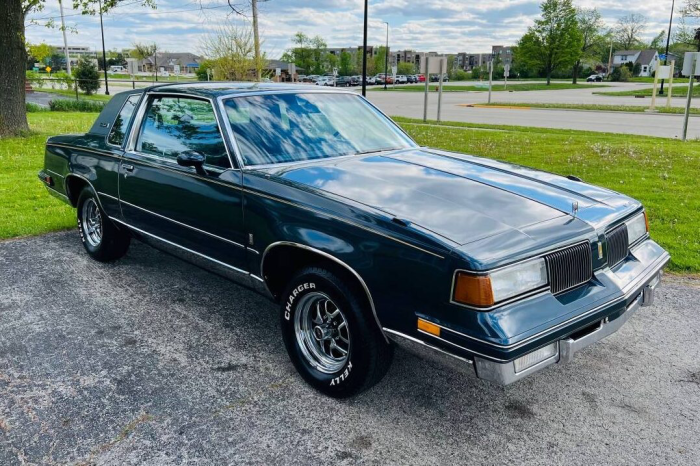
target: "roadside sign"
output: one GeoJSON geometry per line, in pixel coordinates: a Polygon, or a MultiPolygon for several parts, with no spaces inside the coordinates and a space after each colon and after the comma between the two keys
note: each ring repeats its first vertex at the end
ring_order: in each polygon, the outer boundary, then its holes
{"type": "Polygon", "coordinates": [[[333,68],[333,75],[336,76],[338,75],[338,68],[333,68]]]}
{"type": "Polygon", "coordinates": [[[174,67],[174,73],[177,75],[181,74],[180,73],[180,66],[179,64],[175,64],[174,67]]]}
{"type": "Polygon", "coordinates": [[[660,60],[666,60],[666,56],[667,58],[666,54],[660,54],[659,56],[660,60]]]}
{"type": "Polygon", "coordinates": [[[505,64],[504,67],[504,75],[505,77],[509,77],[510,75],[510,66],[509,64],[505,64]]]}
{"type": "Polygon", "coordinates": [[[46,72],[50,73],[52,69],[50,66],[46,66],[45,71],[46,69],[46,72]]]}
{"type": "Polygon", "coordinates": [[[277,76],[281,76],[281,68],[277,67],[279,68],[275,68],[275,75],[277,76]]]}
{"type": "MultiPolygon", "coordinates": [[[[430,60],[421,60],[420,67],[420,74],[436,74],[440,73],[441,68],[446,69],[447,58],[443,56],[434,56],[432,57],[425,57],[430,60]],[[444,61],[445,65],[441,67],[441,63],[444,61]],[[429,69],[426,70],[426,61],[429,69]]],[[[426,81],[428,78],[426,75],[426,81]]]]}
{"type": "Polygon", "coordinates": [[[394,64],[391,68],[392,74],[394,76],[396,76],[398,69],[399,68],[395,65],[394,64]]]}
{"type": "Polygon", "coordinates": [[[686,52],[684,55],[684,60],[682,72],[683,76],[688,76],[692,75],[696,76],[700,75],[700,52],[686,52]],[[694,72],[691,72],[691,67],[695,64],[694,68],[694,72]]]}
{"type": "Polygon", "coordinates": [[[660,66],[658,70],[658,79],[662,79],[666,80],[670,79],[671,75],[671,66],[660,66]]]}

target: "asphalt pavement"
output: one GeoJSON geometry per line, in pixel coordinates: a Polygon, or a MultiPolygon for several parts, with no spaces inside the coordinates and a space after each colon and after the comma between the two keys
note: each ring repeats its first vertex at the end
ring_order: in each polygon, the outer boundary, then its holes
{"type": "Polygon", "coordinates": [[[290,364],[280,338],[276,306],[251,291],[136,242],[123,260],[106,265],[88,259],[75,231],[36,237],[0,242],[0,465],[9,466],[24,464],[422,464],[659,464],[692,465],[699,463],[700,393],[700,280],[666,276],[654,307],[644,308],[616,334],[578,354],[572,364],[551,367],[537,375],[504,389],[429,363],[399,350],[389,374],[378,386],[359,397],[341,402],[323,397],[305,385],[290,364]]]}

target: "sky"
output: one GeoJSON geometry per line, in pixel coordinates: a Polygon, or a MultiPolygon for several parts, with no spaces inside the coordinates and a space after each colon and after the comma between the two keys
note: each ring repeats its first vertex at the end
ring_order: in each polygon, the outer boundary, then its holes
{"type": "MultiPolygon", "coordinates": [[[[519,0],[369,0],[369,45],[380,45],[386,41],[385,21],[390,23],[390,47],[394,50],[408,49],[446,53],[467,52],[471,53],[490,52],[492,45],[514,45],[539,15],[539,1],[519,0]]],[[[130,48],[134,42],[157,43],[163,51],[202,53],[202,38],[228,22],[241,24],[250,20],[249,3],[245,0],[230,0],[233,4],[241,7],[245,16],[233,14],[226,0],[157,0],[157,9],[140,6],[139,0],[124,0],[122,4],[104,16],[105,44],[108,50],[130,48]]],[[[363,0],[259,0],[260,33],[268,58],[277,58],[291,46],[291,36],[299,30],[310,36],[321,35],[331,48],[362,45],[363,0]]],[[[621,17],[631,13],[643,14],[648,20],[644,38],[649,40],[668,27],[671,0],[640,1],[636,0],[574,0],[575,6],[598,9],[606,23],[611,26],[621,17]]],[[[101,49],[99,18],[81,15],[71,8],[72,0],[64,0],[65,25],[73,31],[68,33],[68,44],[101,49]]],[[[41,25],[28,25],[27,38],[30,43],[63,44],[59,28],[48,28],[41,25]]],[[[60,25],[58,0],[45,0],[45,10],[30,14],[29,19],[42,24],[52,17],[60,25]]]]}

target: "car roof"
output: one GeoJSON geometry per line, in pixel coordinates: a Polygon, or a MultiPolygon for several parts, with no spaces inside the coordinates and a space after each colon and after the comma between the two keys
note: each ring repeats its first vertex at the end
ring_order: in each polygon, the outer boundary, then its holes
{"type": "Polygon", "coordinates": [[[176,93],[214,98],[222,96],[243,95],[250,93],[263,92],[286,92],[290,91],[321,92],[310,85],[303,84],[268,83],[246,82],[194,82],[192,83],[177,83],[157,85],[149,87],[147,91],[154,94],[163,93],[171,94],[176,93]]]}

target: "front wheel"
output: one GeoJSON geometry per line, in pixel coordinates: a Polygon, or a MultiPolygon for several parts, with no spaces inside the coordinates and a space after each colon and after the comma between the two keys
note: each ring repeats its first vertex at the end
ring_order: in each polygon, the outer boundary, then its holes
{"type": "Polygon", "coordinates": [[[381,380],[389,368],[394,350],[385,340],[367,304],[355,287],[344,282],[335,274],[322,268],[310,267],[301,271],[293,278],[282,297],[281,308],[281,324],[283,340],[292,362],[305,381],[324,394],[337,398],[344,398],[356,395],[370,388],[381,380]]]}
{"type": "Polygon", "coordinates": [[[130,243],[130,235],[125,231],[118,229],[105,214],[100,205],[97,195],[91,187],[87,186],[80,193],[77,204],[77,224],[81,240],[85,249],[93,259],[103,262],[107,262],[117,260],[126,254],[130,243]]]}

